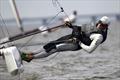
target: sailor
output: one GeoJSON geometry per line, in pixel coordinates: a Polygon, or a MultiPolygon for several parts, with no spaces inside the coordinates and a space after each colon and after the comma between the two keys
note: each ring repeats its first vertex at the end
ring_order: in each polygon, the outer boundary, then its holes
{"type": "Polygon", "coordinates": [[[42,52],[36,52],[28,53],[22,52],[22,56],[21,54],[22,59],[28,62],[29,62],[33,59],[36,59],[48,57],[50,55],[56,52],[69,51],[74,51],[83,49],[84,50],[88,52],[89,53],[93,52],[96,48],[106,40],[107,36],[108,27],[110,23],[109,17],[105,16],[103,16],[100,20],[95,23],[97,24],[92,25],[94,24],[88,25],[87,24],[80,26],[72,25],[71,23],[67,22],[64,24],[73,30],[72,33],[72,34],[67,35],[58,39],[54,41],[52,41],[47,44],[43,46],[43,50],[40,51],[42,52]]]}

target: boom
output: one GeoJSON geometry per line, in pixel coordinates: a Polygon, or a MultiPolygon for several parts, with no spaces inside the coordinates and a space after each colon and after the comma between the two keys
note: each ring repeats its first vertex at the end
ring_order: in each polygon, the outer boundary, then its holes
{"type": "Polygon", "coordinates": [[[54,27],[44,30],[41,31],[39,28],[29,31],[22,33],[21,33],[17,35],[6,38],[1,39],[0,41],[0,45],[4,44],[8,42],[10,42],[21,39],[26,37],[40,33],[44,32],[45,31],[51,31],[53,29],[58,28],[64,26],[64,24],[59,24],[61,25],[58,25],[54,27]]]}

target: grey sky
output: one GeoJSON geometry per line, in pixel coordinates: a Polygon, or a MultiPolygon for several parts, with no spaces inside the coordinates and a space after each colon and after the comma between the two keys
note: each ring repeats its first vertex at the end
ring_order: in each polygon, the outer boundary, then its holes
{"type": "MultiPolygon", "coordinates": [[[[120,13],[120,0],[58,0],[67,13],[70,14],[73,10],[77,10],[79,15],[95,14],[108,13],[120,13]]],[[[23,18],[24,17],[28,18],[26,17],[44,17],[53,16],[59,12],[61,10],[57,7],[54,7],[52,3],[52,0],[16,0],[17,6],[20,13],[20,16],[23,18]]],[[[4,18],[14,18],[13,15],[11,7],[9,3],[9,0],[0,0],[0,12],[4,18]]]]}

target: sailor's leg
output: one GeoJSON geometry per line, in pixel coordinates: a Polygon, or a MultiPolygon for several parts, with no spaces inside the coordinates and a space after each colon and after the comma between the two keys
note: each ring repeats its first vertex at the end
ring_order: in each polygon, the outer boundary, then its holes
{"type": "Polygon", "coordinates": [[[55,47],[51,48],[52,49],[48,52],[45,51],[47,50],[43,49],[43,51],[37,54],[34,54],[33,57],[35,59],[48,57],[50,55],[54,54],[55,52],[68,51],[74,51],[80,49],[80,48],[77,44],[71,43],[63,43],[55,45],[55,47]]]}
{"type": "Polygon", "coordinates": [[[34,54],[34,53],[26,55],[25,53],[25,59],[23,54],[23,58],[22,59],[28,62],[29,62],[33,59],[38,59],[47,57],[55,53],[55,52],[68,51],[73,51],[81,49],[78,44],[70,43],[59,43],[61,44],[57,44],[55,45],[50,47],[50,50],[48,47],[48,50],[44,49],[43,50],[42,52],[34,54]]]}
{"type": "Polygon", "coordinates": [[[75,51],[81,49],[79,45],[74,43],[62,43],[57,45],[56,44],[56,48],[58,52],[63,51],[75,51]]]}
{"type": "Polygon", "coordinates": [[[22,54],[21,53],[22,60],[29,62],[33,59],[43,58],[47,57],[52,54],[56,52],[56,47],[55,43],[49,43],[45,45],[42,50],[38,50],[38,52],[36,51],[37,52],[27,53],[21,52],[22,54]]]}
{"type": "Polygon", "coordinates": [[[35,59],[43,58],[47,57],[52,54],[58,51],[56,50],[58,49],[52,49],[51,51],[47,52],[46,51],[44,48],[40,53],[34,54],[33,57],[35,59]]]}

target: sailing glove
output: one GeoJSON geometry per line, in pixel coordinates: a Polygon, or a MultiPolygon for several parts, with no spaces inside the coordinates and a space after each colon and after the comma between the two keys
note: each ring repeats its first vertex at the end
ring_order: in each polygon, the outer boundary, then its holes
{"type": "Polygon", "coordinates": [[[65,24],[65,26],[67,26],[71,28],[72,28],[72,24],[70,22],[66,21],[65,24]]]}

